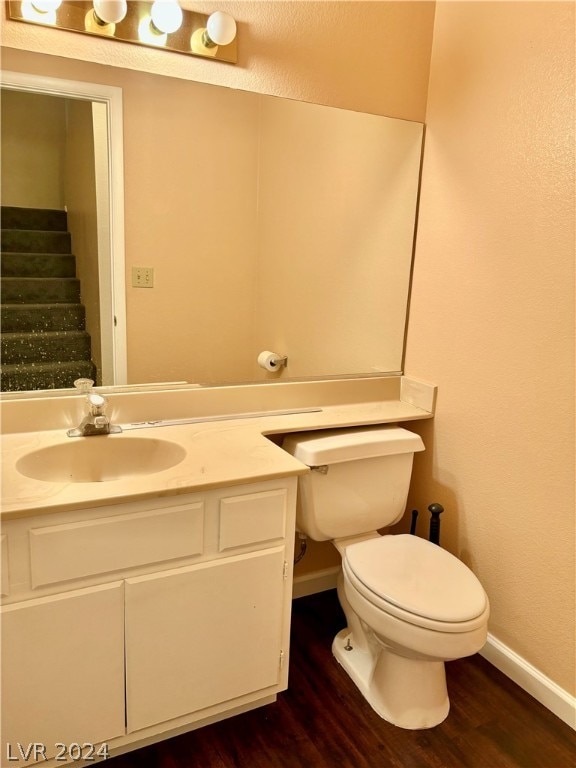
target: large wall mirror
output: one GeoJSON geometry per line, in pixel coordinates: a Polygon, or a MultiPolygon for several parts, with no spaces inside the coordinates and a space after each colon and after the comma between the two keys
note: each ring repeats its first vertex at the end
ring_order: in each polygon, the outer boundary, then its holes
{"type": "MultiPolygon", "coordinates": [[[[423,132],[421,124],[110,67],[58,60],[69,67],[70,77],[82,77],[85,94],[69,94],[60,116],[66,161],[48,162],[48,148],[41,166],[65,165],[66,183],[58,182],[63,207],[71,220],[72,251],[86,249],[86,221],[73,214],[79,206],[67,197],[88,165],[94,170],[95,232],[91,278],[88,266],[76,267],[87,316],[101,382],[134,385],[169,381],[208,385],[393,373],[401,371],[414,238],[423,132]],[[287,366],[274,374],[258,366],[258,355],[265,349],[287,356],[287,366]],[[124,122],[120,133],[111,122],[114,105],[98,89],[120,89],[121,105],[115,116],[124,122]],[[74,126],[86,120],[95,143],[88,148],[74,126]],[[77,117],[79,98],[90,105],[89,115],[77,117]],[[106,348],[106,333],[118,335],[115,343],[106,348]],[[90,297],[90,286],[100,285],[98,300],[90,297]],[[104,170],[99,172],[96,157],[104,158],[104,170]],[[104,104],[104,115],[91,105],[104,104]],[[89,79],[97,84],[91,97],[89,79]]],[[[41,88],[10,86],[10,99],[3,99],[3,146],[11,120],[4,109],[26,110],[21,97],[63,100],[52,82],[50,94],[41,88]]],[[[6,166],[3,158],[2,206],[25,206],[23,189],[3,176],[27,173],[6,166]]]]}

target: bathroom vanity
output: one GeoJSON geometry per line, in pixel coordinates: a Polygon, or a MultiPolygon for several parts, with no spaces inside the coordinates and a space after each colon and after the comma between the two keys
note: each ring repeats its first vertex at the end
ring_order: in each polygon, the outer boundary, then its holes
{"type": "Polygon", "coordinates": [[[132,749],[274,701],[278,693],[287,687],[297,478],[310,469],[279,447],[280,436],[290,432],[340,426],[412,421],[433,416],[434,387],[398,379],[366,380],[364,387],[341,382],[285,385],[284,390],[257,388],[260,411],[255,410],[254,388],[161,392],[109,394],[112,420],[138,426],[121,434],[86,438],[68,438],[65,429],[77,423],[82,404],[81,397],[42,398],[40,402],[4,402],[2,546],[2,753],[7,765],[61,765],[81,757],[91,761],[132,749]],[[141,450],[144,440],[173,445],[176,464],[155,466],[153,456],[125,466],[125,457],[141,450]],[[83,461],[102,467],[113,446],[119,447],[115,476],[88,477],[83,461]],[[58,456],[80,455],[67,477],[58,456]],[[182,424],[152,425],[163,413],[165,418],[185,417],[182,424]],[[224,419],[229,399],[237,404],[224,419]],[[278,411],[278,395],[286,409],[278,411]]]}
{"type": "Polygon", "coordinates": [[[120,746],[187,725],[201,723],[271,701],[287,684],[295,492],[295,477],[202,492],[7,521],[2,532],[3,559],[2,664],[3,735],[15,755],[19,746],[40,742],[51,759],[72,744],[120,746]]]}

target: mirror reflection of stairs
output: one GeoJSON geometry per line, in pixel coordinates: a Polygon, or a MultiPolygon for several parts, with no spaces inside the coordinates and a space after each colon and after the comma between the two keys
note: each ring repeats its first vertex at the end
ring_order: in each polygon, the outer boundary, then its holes
{"type": "Polygon", "coordinates": [[[80,377],[96,379],[96,367],[91,359],[91,340],[85,329],[85,309],[80,300],[80,282],[76,276],[76,261],[72,251],[70,234],[67,230],[67,215],[65,211],[1,206],[1,223],[1,375],[0,386],[2,391],[14,391],[73,387],[74,380],[80,377]]]}

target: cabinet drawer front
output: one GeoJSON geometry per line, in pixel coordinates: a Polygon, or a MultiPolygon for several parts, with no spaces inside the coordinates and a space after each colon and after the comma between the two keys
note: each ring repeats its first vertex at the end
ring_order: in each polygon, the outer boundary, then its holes
{"type": "Polygon", "coordinates": [[[45,585],[165,561],[197,555],[203,552],[204,503],[199,502],[165,509],[156,509],[80,522],[35,528],[29,531],[32,584],[34,588],[45,585]]]}
{"type": "Polygon", "coordinates": [[[284,538],[287,497],[286,488],[262,492],[227,497],[220,500],[219,535],[219,550],[223,551],[242,546],[275,540],[284,538]]]}

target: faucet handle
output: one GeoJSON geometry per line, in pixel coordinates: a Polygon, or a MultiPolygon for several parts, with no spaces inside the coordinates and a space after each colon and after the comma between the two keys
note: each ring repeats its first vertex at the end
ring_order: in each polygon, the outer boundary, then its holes
{"type": "Polygon", "coordinates": [[[97,409],[102,409],[106,403],[106,399],[98,393],[88,391],[87,398],[89,405],[97,409]]]}
{"type": "Polygon", "coordinates": [[[80,393],[85,394],[89,393],[94,385],[94,381],[88,378],[79,378],[74,381],[74,386],[80,393]]]}
{"type": "Polygon", "coordinates": [[[97,412],[101,410],[106,404],[106,399],[98,393],[91,391],[95,381],[88,378],[80,378],[74,381],[74,385],[79,393],[86,395],[86,399],[91,408],[92,409],[97,412]]]}

